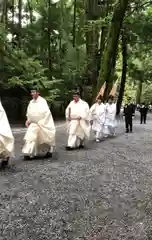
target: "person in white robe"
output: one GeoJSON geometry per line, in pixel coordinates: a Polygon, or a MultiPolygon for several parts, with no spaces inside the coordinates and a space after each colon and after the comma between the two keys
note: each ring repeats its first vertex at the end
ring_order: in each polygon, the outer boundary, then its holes
{"type": "Polygon", "coordinates": [[[84,141],[85,139],[89,139],[90,135],[91,126],[90,123],[90,114],[89,107],[88,103],[81,99],[80,100],[79,94],[77,91],[73,96],[73,102],[72,100],[66,109],[65,113],[67,122],[68,124],[68,134],[69,134],[67,147],[65,148],[68,150],[72,150],[78,148],[80,148],[79,149],[84,147],[84,141]]]}
{"type": "Polygon", "coordinates": [[[103,130],[105,119],[105,109],[106,111],[105,105],[102,101],[102,98],[100,97],[98,97],[97,102],[94,104],[93,105],[90,109],[91,117],[92,129],[95,135],[96,141],[97,142],[99,142],[101,139],[103,135],[103,130]]]}
{"type": "Polygon", "coordinates": [[[8,164],[10,157],[13,157],[14,155],[14,138],[10,127],[6,113],[0,101],[0,162],[1,168],[6,167],[8,164]]]}
{"type": "Polygon", "coordinates": [[[109,99],[108,103],[106,105],[106,113],[104,127],[103,132],[105,136],[106,137],[111,136],[115,136],[116,120],[116,102],[115,104],[112,96],[110,96],[109,99]]]}
{"type": "Polygon", "coordinates": [[[26,123],[27,131],[24,138],[25,143],[23,147],[22,151],[24,155],[24,160],[30,160],[37,157],[41,151],[46,153],[45,157],[48,158],[52,157],[53,148],[55,147],[55,137],[56,131],[53,118],[50,110],[46,100],[40,96],[39,92],[36,90],[32,90],[31,93],[32,98],[33,98],[30,102],[27,109],[27,119],[26,123]]]}

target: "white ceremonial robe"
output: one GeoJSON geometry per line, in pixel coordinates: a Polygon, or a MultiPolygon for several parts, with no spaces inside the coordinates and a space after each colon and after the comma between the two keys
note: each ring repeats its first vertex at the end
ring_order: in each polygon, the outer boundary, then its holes
{"type": "Polygon", "coordinates": [[[31,157],[36,156],[42,151],[49,151],[49,150],[51,146],[55,146],[55,135],[56,131],[54,123],[51,112],[45,99],[40,96],[35,100],[31,100],[28,106],[27,111],[27,119],[30,123],[24,138],[25,142],[25,144],[23,147],[22,151],[24,155],[31,156],[31,157]]]}
{"type": "Polygon", "coordinates": [[[107,103],[106,106],[106,114],[104,126],[103,132],[106,136],[110,136],[111,134],[111,136],[115,134],[115,129],[117,125],[116,120],[116,104],[114,103],[111,104],[107,103]]]}
{"type": "Polygon", "coordinates": [[[67,108],[66,109],[66,119],[68,119],[70,114],[71,121],[68,121],[68,131],[69,135],[68,142],[68,147],[75,148],[80,146],[82,141],[86,139],[89,139],[90,135],[91,126],[90,123],[90,118],[89,105],[84,101],[80,99],[79,100],[78,102],[71,101],[67,108]],[[81,117],[81,119],[79,120],[75,119],[79,117],[81,117]]]}
{"type": "Polygon", "coordinates": [[[7,116],[3,107],[0,100],[0,157],[3,161],[4,160],[9,157],[13,157],[14,155],[14,138],[9,124],[7,116]]]}
{"type": "Polygon", "coordinates": [[[102,104],[95,103],[90,109],[91,117],[93,121],[92,129],[96,136],[96,140],[100,139],[102,136],[103,130],[105,119],[105,113],[106,109],[105,104],[101,103],[102,104]]]}

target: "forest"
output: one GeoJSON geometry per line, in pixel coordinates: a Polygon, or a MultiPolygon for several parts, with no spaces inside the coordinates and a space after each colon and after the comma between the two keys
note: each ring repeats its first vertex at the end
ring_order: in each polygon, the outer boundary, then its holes
{"type": "Polygon", "coordinates": [[[106,82],[106,88],[104,94],[104,99],[107,99],[113,85],[117,84],[118,99],[117,104],[118,112],[123,101],[125,102],[130,98],[137,103],[144,101],[147,103],[152,102],[152,4],[152,0],[48,0],[0,0],[0,95],[3,104],[11,121],[18,121],[24,118],[27,105],[30,98],[29,91],[32,86],[36,84],[42,94],[48,101],[53,114],[56,118],[64,115],[65,108],[72,97],[72,91],[75,86],[79,87],[83,98],[91,105],[94,100],[102,85],[106,82]]]}

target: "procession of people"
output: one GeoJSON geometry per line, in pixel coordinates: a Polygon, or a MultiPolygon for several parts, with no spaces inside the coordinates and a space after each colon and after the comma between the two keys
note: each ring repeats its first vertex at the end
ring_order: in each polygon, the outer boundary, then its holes
{"type": "MultiPolygon", "coordinates": [[[[73,92],[73,100],[70,102],[65,111],[65,115],[66,119],[68,136],[66,150],[71,151],[71,150],[80,149],[84,148],[86,139],[87,141],[90,137],[92,131],[96,142],[100,142],[102,139],[115,136],[115,131],[117,126],[116,113],[116,102],[115,97],[116,91],[112,90],[109,95],[108,101],[103,103],[103,96],[104,88],[102,87],[97,97],[95,102],[90,108],[87,102],[81,99],[79,91],[77,90],[73,92]]],[[[40,93],[37,88],[31,89],[31,95],[32,99],[27,107],[27,111],[26,115],[27,119],[25,124],[27,128],[26,133],[24,137],[24,145],[22,149],[24,160],[30,160],[38,158],[43,152],[43,158],[51,158],[54,149],[56,144],[55,138],[56,134],[56,130],[53,118],[47,102],[44,98],[40,96],[40,93]]],[[[5,168],[9,164],[9,159],[14,156],[14,138],[5,111],[0,101],[0,160],[1,168],[5,168]]],[[[135,113],[135,108],[133,108],[133,105],[128,102],[124,107],[124,113],[126,128],[126,133],[133,132],[133,124],[132,120],[135,113]]],[[[148,111],[143,103],[140,109],[141,117],[141,123],[144,121],[146,124],[146,116],[148,111]]]]}

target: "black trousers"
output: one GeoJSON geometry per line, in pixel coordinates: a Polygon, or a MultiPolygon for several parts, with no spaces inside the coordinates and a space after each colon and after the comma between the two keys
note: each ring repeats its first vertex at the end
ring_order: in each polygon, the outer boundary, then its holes
{"type": "Polygon", "coordinates": [[[140,123],[142,124],[144,121],[144,125],[146,123],[147,115],[148,114],[141,114],[140,117],[140,123]]]}
{"type": "Polygon", "coordinates": [[[127,132],[132,132],[133,128],[132,119],[132,117],[125,117],[126,133],[127,132]]]}

